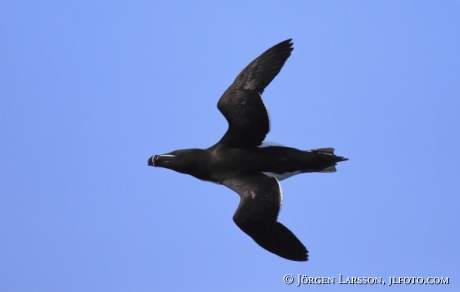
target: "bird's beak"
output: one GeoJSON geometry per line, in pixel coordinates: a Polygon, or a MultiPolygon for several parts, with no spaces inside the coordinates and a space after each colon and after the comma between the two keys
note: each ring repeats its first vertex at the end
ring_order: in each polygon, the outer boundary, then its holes
{"type": "Polygon", "coordinates": [[[163,155],[155,155],[149,158],[148,161],[148,166],[160,166],[163,164],[171,163],[174,157],[176,157],[176,155],[165,154],[163,155]]]}
{"type": "Polygon", "coordinates": [[[155,162],[158,158],[158,155],[155,155],[151,157],[148,159],[148,166],[155,166],[155,162]]]}

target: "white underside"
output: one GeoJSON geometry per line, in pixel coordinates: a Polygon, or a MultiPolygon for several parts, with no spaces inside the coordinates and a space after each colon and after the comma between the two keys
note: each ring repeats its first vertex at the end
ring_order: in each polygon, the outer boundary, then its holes
{"type": "Polygon", "coordinates": [[[281,186],[278,180],[277,179],[278,187],[279,187],[280,199],[279,206],[281,207],[283,199],[283,195],[281,186]]]}
{"type": "Polygon", "coordinates": [[[292,176],[296,175],[300,173],[300,171],[297,171],[293,172],[288,172],[280,174],[275,173],[271,172],[264,172],[262,173],[268,176],[273,177],[274,177],[280,181],[288,178],[292,176]]]}
{"type": "MultiPolygon", "coordinates": [[[[281,181],[285,179],[300,173],[300,171],[297,171],[293,172],[289,172],[278,174],[279,173],[268,172],[264,172],[262,173],[268,176],[273,177],[274,177],[281,181]]],[[[268,147],[277,146],[283,147],[284,145],[274,142],[265,141],[257,148],[264,148],[268,147]]]]}
{"type": "Polygon", "coordinates": [[[275,142],[263,141],[265,142],[261,142],[263,143],[257,147],[260,148],[264,148],[274,146],[284,147],[286,146],[275,142]]]}

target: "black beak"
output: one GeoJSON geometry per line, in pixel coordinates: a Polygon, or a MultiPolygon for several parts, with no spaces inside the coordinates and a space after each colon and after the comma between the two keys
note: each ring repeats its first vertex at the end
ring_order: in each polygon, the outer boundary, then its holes
{"type": "Polygon", "coordinates": [[[149,158],[148,162],[148,166],[159,166],[164,167],[164,165],[172,163],[176,156],[177,155],[168,154],[165,154],[161,155],[155,155],[149,158]]]}
{"type": "Polygon", "coordinates": [[[158,158],[159,155],[157,155],[150,157],[148,160],[148,166],[155,166],[155,162],[158,158]]]}

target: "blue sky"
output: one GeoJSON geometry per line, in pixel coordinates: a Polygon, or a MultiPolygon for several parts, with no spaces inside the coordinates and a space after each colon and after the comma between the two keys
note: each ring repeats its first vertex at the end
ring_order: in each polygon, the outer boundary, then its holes
{"type": "Polygon", "coordinates": [[[459,253],[460,141],[460,4],[456,1],[257,1],[198,1],[186,3],[174,1],[3,1],[0,6],[0,286],[2,291],[287,291],[299,290],[346,291],[453,291],[458,290],[459,253]],[[260,248],[231,221],[240,198],[229,189],[164,169],[147,167],[147,159],[152,155],[190,147],[207,148],[219,140],[228,125],[216,107],[219,97],[246,65],[270,46],[292,37],[295,50],[278,76],[267,88],[263,95],[271,116],[271,131],[266,139],[301,149],[335,147],[336,154],[348,157],[333,174],[303,174],[281,182],[285,200],[279,218],[309,248],[310,260],[304,263],[287,261],[260,248]],[[450,285],[330,285],[297,287],[282,283],[285,274],[321,277],[384,277],[450,277],[450,285]]]}

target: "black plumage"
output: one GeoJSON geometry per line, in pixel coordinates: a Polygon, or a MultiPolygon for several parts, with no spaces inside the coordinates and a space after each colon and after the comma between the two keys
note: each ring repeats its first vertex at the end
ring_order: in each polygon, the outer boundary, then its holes
{"type": "Polygon", "coordinates": [[[307,261],[308,251],[292,232],[277,220],[282,201],[282,192],[278,181],[296,174],[308,172],[334,172],[336,163],[347,159],[333,154],[334,148],[323,148],[305,151],[279,145],[273,145],[262,143],[270,129],[269,116],[261,96],[265,88],[278,74],[293,50],[290,38],[269,49],[249,64],[237,77],[233,83],[224,93],[217,104],[218,108],[227,120],[229,125],[228,130],[218,143],[207,149],[193,149],[177,150],[166,154],[152,156],[148,161],[148,165],[162,167],[193,176],[199,179],[225,185],[240,195],[240,203],[233,217],[234,222],[259,245],[267,250],[284,258],[297,261],[307,261]]]}

